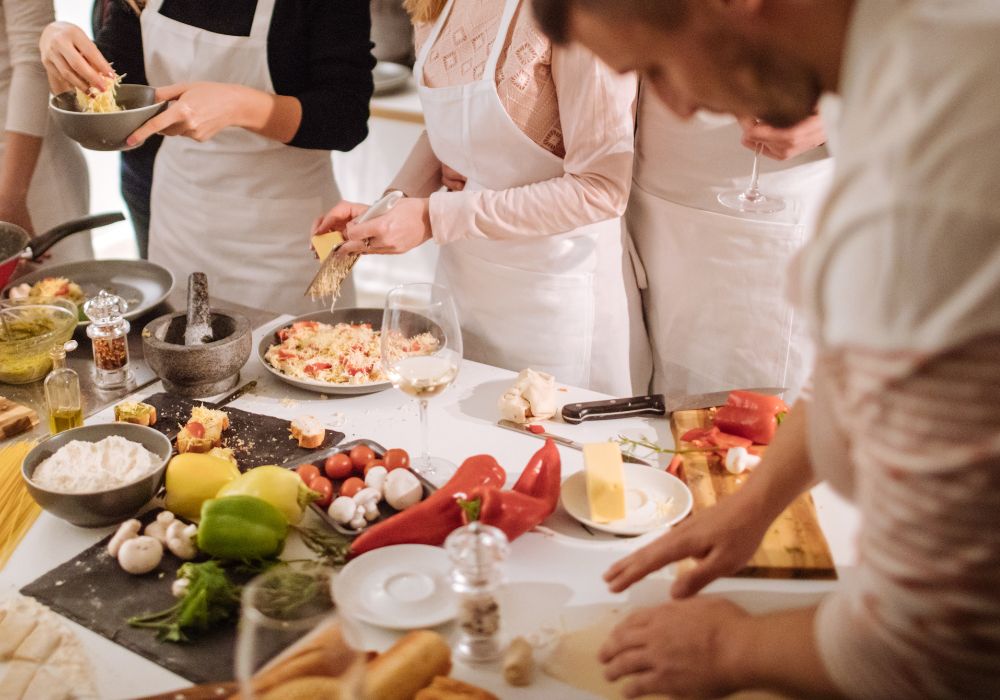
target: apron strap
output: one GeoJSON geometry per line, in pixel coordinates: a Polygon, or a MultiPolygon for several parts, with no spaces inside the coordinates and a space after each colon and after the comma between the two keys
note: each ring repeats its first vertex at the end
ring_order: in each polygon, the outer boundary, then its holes
{"type": "Polygon", "coordinates": [[[501,19],[496,38],[495,38],[483,73],[484,79],[488,79],[492,82],[495,82],[496,71],[500,56],[502,52],[507,39],[514,16],[522,0],[505,0],[504,10],[501,19]]]}
{"type": "Polygon", "coordinates": [[[454,0],[447,0],[446,6],[442,9],[421,49],[414,66],[414,72],[418,85],[423,85],[424,64],[432,48],[437,41],[454,4],[454,0]]]}
{"type": "Polygon", "coordinates": [[[249,36],[254,38],[267,36],[274,9],[275,0],[257,0],[255,12],[249,36]]]}

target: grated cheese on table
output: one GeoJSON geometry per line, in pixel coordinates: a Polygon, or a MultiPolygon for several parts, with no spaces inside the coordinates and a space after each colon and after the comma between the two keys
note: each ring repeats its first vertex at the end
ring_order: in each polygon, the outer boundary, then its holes
{"type": "Polygon", "coordinates": [[[107,490],[132,483],[154,472],[162,463],[156,456],[141,445],[118,436],[110,436],[97,442],[72,441],[63,446],[35,469],[31,481],[44,489],[66,493],[87,493],[107,490]]]}

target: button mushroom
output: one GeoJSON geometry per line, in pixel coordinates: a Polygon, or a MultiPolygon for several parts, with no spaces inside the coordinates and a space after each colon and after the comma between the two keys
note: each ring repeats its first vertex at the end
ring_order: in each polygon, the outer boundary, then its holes
{"type": "Polygon", "coordinates": [[[364,508],[363,516],[368,522],[373,521],[379,517],[378,503],[381,499],[381,495],[379,491],[373,488],[367,487],[355,494],[353,498],[356,503],[364,508]]]}
{"type": "Polygon", "coordinates": [[[423,496],[422,486],[416,476],[407,469],[394,469],[387,475],[384,488],[385,499],[391,507],[397,510],[403,510],[419,502],[423,496]]]}
{"type": "Polygon", "coordinates": [[[128,540],[138,537],[141,526],[141,522],[136,519],[130,519],[122,523],[108,544],[107,549],[108,553],[113,557],[117,557],[122,544],[128,540]]]}
{"type": "Polygon", "coordinates": [[[749,453],[745,447],[733,447],[728,450],[725,461],[726,470],[734,474],[740,474],[747,470],[755,467],[761,462],[761,457],[749,453]]]}
{"type": "Polygon", "coordinates": [[[197,526],[193,524],[187,525],[178,520],[174,520],[167,529],[166,536],[166,544],[171,553],[183,560],[190,560],[197,556],[198,551],[195,543],[195,539],[197,535],[197,526]]]}
{"type": "Polygon", "coordinates": [[[158,540],[150,536],[138,536],[127,540],[122,544],[118,552],[118,561],[123,570],[136,575],[148,573],[159,565],[163,556],[163,546],[158,540]]]}
{"type": "Polygon", "coordinates": [[[352,498],[344,496],[340,496],[333,501],[328,509],[328,513],[335,522],[342,525],[347,525],[355,516],[357,505],[352,498]]]}
{"type": "Polygon", "coordinates": [[[384,492],[384,485],[388,472],[385,467],[375,466],[370,468],[366,474],[364,479],[366,486],[375,489],[381,494],[384,492]]]}
{"type": "Polygon", "coordinates": [[[145,527],[144,534],[147,536],[153,537],[159,541],[163,546],[167,546],[167,533],[168,527],[174,523],[176,518],[173,512],[165,510],[157,515],[156,520],[145,527]]]}

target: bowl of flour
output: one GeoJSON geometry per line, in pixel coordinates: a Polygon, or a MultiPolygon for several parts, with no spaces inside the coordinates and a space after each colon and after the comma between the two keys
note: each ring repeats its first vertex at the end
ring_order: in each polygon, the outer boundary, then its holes
{"type": "Polygon", "coordinates": [[[22,464],[22,474],[30,494],[43,509],[75,525],[83,527],[99,527],[117,524],[133,516],[154,497],[161,487],[172,448],[170,440],[154,429],[134,424],[111,423],[84,426],[59,433],[40,442],[26,455],[22,464]]]}

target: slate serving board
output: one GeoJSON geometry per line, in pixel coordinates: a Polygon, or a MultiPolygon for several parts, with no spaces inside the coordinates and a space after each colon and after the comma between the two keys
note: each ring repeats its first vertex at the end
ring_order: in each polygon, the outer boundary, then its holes
{"type": "MultiPolygon", "coordinates": [[[[328,449],[340,443],[346,435],[328,428],[324,442],[320,447],[312,449],[301,449],[289,433],[289,421],[271,416],[256,414],[229,407],[223,407],[230,420],[230,428],[223,433],[222,442],[224,447],[232,448],[241,470],[267,464],[281,465],[296,460],[309,461],[309,456],[320,450],[328,449]]],[[[211,407],[208,403],[162,393],[158,393],[141,400],[157,408],[157,421],[153,428],[173,438],[180,427],[188,421],[192,408],[202,404],[211,407]]]]}
{"type": "MultiPolygon", "coordinates": [[[[158,641],[154,630],[130,627],[125,620],[132,616],[163,610],[176,602],[170,592],[170,586],[182,561],[168,554],[155,571],[137,577],[126,573],[106,551],[109,536],[21,589],[21,593],[35,598],[58,613],[194,683],[222,682],[233,679],[236,619],[191,642],[182,644],[158,641]]],[[[155,518],[160,509],[153,509],[140,518],[145,525],[155,518]]]]}

